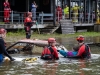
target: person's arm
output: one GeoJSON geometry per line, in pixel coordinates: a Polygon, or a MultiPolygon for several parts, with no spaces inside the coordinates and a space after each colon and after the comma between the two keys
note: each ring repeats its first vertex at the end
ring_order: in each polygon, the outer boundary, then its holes
{"type": "Polygon", "coordinates": [[[7,5],[4,1],[3,6],[6,7],[7,7],[7,5]]]}
{"type": "Polygon", "coordinates": [[[45,51],[47,48],[48,47],[44,47],[44,48],[41,54],[41,60],[43,58],[45,51]]]}
{"type": "Polygon", "coordinates": [[[53,47],[54,53],[54,55],[57,61],[59,58],[58,53],[56,48],[53,47]]]}
{"type": "Polygon", "coordinates": [[[25,22],[25,25],[28,26],[33,26],[34,23],[35,25],[35,22],[25,22]]]}
{"type": "Polygon", "coordinates": [[[83,46],[81,46],[78,51],[78,54],[75,56],[69,56],[66,58],[81,58],[83,53],[85,49],[85,47],[83,46]]]}
{"type": "Polygon", "coordinates": [[[85,45],[84,45],[79,48],[77,56],[82,56],[83,52],[84,54],[85,49],[85,45]]]}
{"type": "Polygon", "coordinates": [[[32,8],[37,8],[37,5],[33,4],[32,3],[32,8]]]}
{"type": "Polygon", "coordinates": [[[10,4],[8,1],[8,7],[11,14],[11,9],[10,4]]]}
{"type": "Polygon", "coordinates": [[[5,48],[4,43],[3,41],[0,41],[1,43],[0,42],[1,49],[4,55],[5,55],[10,58],[11,61],[16,60],[12,58],[8,53],[5,48]]]}

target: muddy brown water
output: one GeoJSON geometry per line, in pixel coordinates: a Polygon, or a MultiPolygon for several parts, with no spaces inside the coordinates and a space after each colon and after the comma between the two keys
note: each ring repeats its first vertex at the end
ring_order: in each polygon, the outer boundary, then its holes
{"type": "MultiPolygon", "coordinates": [[[[71,59],[60,57],[60,59],[56,61],[44,61],[39,58],[40,56],[41,55],[37,55],[21,54],[14,54],[10,55],[13,56],[16,60],[12,62],[8,62],[8,61],[1,63],[0,64],[0,75],[100,75],[100,69],[99,71],[100,67],[100,46],[98,45],[97,45],[93,44],[95,45],[90,45],[92,56],[93,57],[89,60],[84,60],[78,59],[80,60],[76,59],[78,60],[74,59],[71,59]],[[29,63],[22,62],[24,61],[21,60],[28,57],[36,57],[39,59],[35,62],[29,63]]],[[[76,42],[75,38],[65,39],[58,38],[57,41],[61,44],[65,46],[68,50],[71,50],[72,46],[76,45],[77,41],[76,42]]],[[[88,43],[99,43],[100,41],[100,37],[89,37],[87,38],[86,38],[85,42],[88,43]]]]}

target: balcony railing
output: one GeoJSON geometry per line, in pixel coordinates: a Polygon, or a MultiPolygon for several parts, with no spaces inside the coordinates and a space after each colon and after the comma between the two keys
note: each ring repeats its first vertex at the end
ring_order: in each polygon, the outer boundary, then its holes
{"type": "MultiPolygon", "coordinates": [[[[73,23],[95,23],[96,22],[95,19],[95,14],[93,13],[86,13],[85,17],[86,17],[85,19],[83,13],[71,13],[72,24],[73,23]]],[[[11,11],[9,18],[11,24],[18,23],[19,24],[23,24],[24,20],[26,16],[26,13],[28,12],[21,12],[11,11]]],[[[53,23],[53,13],[46,13],[40,12],[36,12],[36,19],[38,23],[39,24],[52,23],[53,23]]],[[[57,12],[56,15],[56,20],[59,24],[60,19],[65,19],[63,20],[70,18],[68,17],[67,16],[67,15],[63,13],[57,12]]],[[[0,11],[0,16],[1,14],[0,19],[1,23],[4,23],[4,16],[3,11],[0,11]]],[[[99,15],[97,18],[99,19],[99,15]]]]}

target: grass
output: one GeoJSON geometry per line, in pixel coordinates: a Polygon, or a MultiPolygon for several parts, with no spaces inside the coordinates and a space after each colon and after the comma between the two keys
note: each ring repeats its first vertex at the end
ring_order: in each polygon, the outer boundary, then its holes
{"type": "MultiPolygon", "coordinates": [[[[67,38],[65,39],[69,38],[76,37],[79,35],[82,35],[86,37],[100,36],[100,32],[80,32],[73,34],[60,34],[56,33],[50,34],[38,34],[38,32],[33,32],[31,38],[32,39],[47,39],[51,37],[56,38],[67,38]]],[[[25,38],[25,34],[24,30],[19,30],[16,32],[9,32],[8,31],[7,36],[5,40],[7,41],[11,41],[15,42],[21,39],[24,39],[25,38]]]]}
{"type": "Polygon", "coordinates": [[[5,24],[5,22],[0,22],[0,24],[5,24]]]}

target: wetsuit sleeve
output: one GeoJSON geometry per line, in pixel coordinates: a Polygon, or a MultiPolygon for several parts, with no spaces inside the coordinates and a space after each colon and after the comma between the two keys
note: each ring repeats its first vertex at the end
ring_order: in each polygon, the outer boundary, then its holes
{"type": "Polygon", "coordinates": [[[80,47],[78,52],[77,56],[82,56],[83,52],[84,54],[85,49],[85,45],[84,45],[80,47]]]}
{"type": "Polygon", "coordinates": [[[8,53],[5,48],[5,46],[3,41],[4,40],[0,41],[1,51],[2,49],[2,54],[3,54],[10,58],[11,59],[12,58],[8,53]]]}

